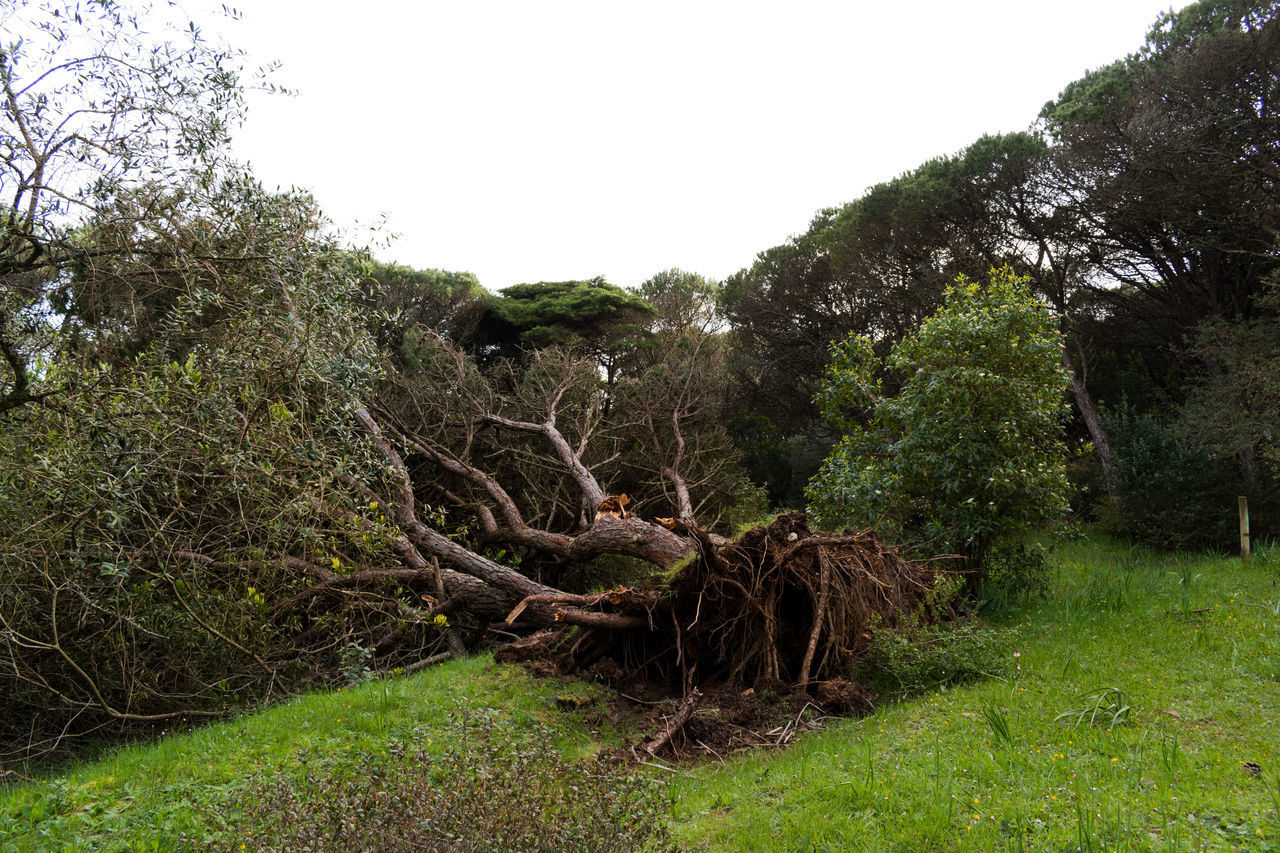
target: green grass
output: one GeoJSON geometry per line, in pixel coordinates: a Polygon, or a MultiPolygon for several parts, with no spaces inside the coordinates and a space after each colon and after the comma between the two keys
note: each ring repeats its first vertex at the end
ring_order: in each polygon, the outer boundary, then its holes
{"type": "MultiPolygon", "coordinates": [[[[783,751],[760,751],[671,773],[671,826],[686,846],[716,850],[1280,850],[1280,553],[1262,547],[1248,568],[1235,559],[1161,555],[1104,542],[1078,542],[1056,549],[1051,597],[994,619],[1010,650],[999,677],[920,695],[861,720],[831,722],[783,751]]],[[[565,756],[580,757],[638,734],[613,731],[604,722],[596,688],[535,680],[483,657],[450,663],[407,679],[375,681],[350,689],[306,696],[258,714],[118,751],[104,760],[0,792],[0,850],[171,849],[183,835],[227,849],[208,816],[253,807],[237,799],[253,779],[301,775],[349,754],[376,755],[393,741],[448,736],[451,715],[463,708],[492,709],[515,730],[553,725],[565,756]]]]}
{"type": "Polygon", "coordinates": [[[557,745],[566,758],[582,756],[622,741],[621,735],[597,719],[602,691],[585,684],[536,681],[518,668],[496,665],[485,656],[449,662],[406,678],[370,681],[347,689],[303,696],[256,714],[118,750],[105,759],[54,776],[0,791],[0,850],[161,850],[190,848],[182,837],[201,839],[210,847],[227,847],[208,818],[213,811],[234,818],[238,809],[253,807],[239,796],[254,779],[270,779],[279,774],[301,776],[321,766],[385,753],[389,743],[447,730],[450,717],[468,709],[482,710],[517,729],[553,722],[561,740],[557,745]]]}
{"type": "Polygon", "coordinates": [[[1280,778],[1280,565],[1266,549],[1246,568],[1238,560],[1165,556],[1104,543],[1075,543],[1056,550],[1054,591],[1049,598],[996,620],[1013,642],[1004,678],[933,692],[885,709],[863,720],[832,723],[787,751],[753,754],[695,769],[676,780],[673,816],[680,841],[719,850],[1263,850],[1280,849],[1277,782],[1280,778]],[[1262,767],[1260,778],[1247,773],[1246,761],[1262,767]]]}

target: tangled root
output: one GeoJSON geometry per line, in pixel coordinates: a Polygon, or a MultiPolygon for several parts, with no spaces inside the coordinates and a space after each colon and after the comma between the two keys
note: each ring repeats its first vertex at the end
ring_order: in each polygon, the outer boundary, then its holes
{"type": "Polygon", "coordinates": [[[587,624],[543,634],[498,654],[505,660],[538,658],[553,662],[556,670],[568,674],[592,668],[599,675],[666,681],[687,693],[697,684],[751,685],[757,688],[801,687],[845,679],[863,654],[875,630],[897,628],[904,619],[931,621],[936,617],[925,608],[933,574],[923,566],[906,560],[870,532],[823,535],[810,531],[804,513],[792,511],[767,526],[752,529],[730,544],[718,544],[694,527],[685,530],[700,545],[697,557],[670,577],[653,579],[641,589],[619,590],[592,597],[602,613],[612,614],[607,623],[647,626],[625,630],[587,624]]]}

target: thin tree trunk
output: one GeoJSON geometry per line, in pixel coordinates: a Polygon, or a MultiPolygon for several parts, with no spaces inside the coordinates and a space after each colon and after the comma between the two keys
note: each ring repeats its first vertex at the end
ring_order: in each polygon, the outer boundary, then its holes
{"type": "Polygon", "coordinates": [[[1077,407],[1084,421],[1103,468],[1104,485],[1110,495],[1112,489],[1112,473],[1114,462],[1114,456],[1108,436],[1095,407],[1086,380],[1088,375],[1076,369],[1065,343],[1062,348],[1062,362],[1069,375],[1071,391],[1077,407]]]}

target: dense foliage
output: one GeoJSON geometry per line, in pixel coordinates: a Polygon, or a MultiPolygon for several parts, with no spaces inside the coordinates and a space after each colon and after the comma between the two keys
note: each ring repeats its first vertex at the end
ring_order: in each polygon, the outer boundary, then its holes
{"type": "MultiPolygon", "coordinates": [[[[337,239],[306,195],[269,193],[226,155],[229,132],[242,114],[238,54],[205,38],[180,12],[98,3],[6,4],[23,26],[0,55],[4,105],[0,336],[0,690],[11,713],[0,723],[1,757],[36,758],[81,735],[206,715],[314,683],[334,682],[483,642],[485,626],[528,596],[584,591],[592,561],[610,553],[665,567],[691,552],[689,540],[633,516],[598,526],[596,509],[624,486],[638,489],[634,507],[675,518],[703,514],[709,526],[747,494],[719,413],[714,330],[683,323],[674,296],[666,322],[642,298],[600,281],[518,286],[492,299],[470,275],[375,264],[337,239]]],[[[535,604],[524,613],[525,628],[561,619],[564,612],[535,604]]]]}
{"type": "Polygon", "coordinates": [[[961,553],[979,565],[993,542],[1060,516],[1065,508],[1066,481],[1061,426],[1065,377],[1059,358],[1061,342],[1051,315],[1008,268],[993,272],[986,285],[959,279],[946,291],[944,306],[892,349],[883,366],[903,378],[897,394],[882,394],[879,376],[882,371],[869,340],[852,335],[833,347],[833,359],[817,401],[831,423],[845,434],[808,487],[811,513],[827,527],[889,525],[901,536],[931,541],[933,547],[961,553]]]}
{"type": "MultiPolygon", "coordinates": [[[[815,448],[836,441],[807,400],[816,392],[826,363],[826,344],[850,331],[869,337],[881,355],[937,307],[942,285],[961,273],[977,278],[992,266],[1009,263],[1058,314],[1075,415],[1069,436],[1103,469],[1095,491],[1113,491],[1111,442],[1102,413],[1125,402],[1170,423],[1194,412],[1199,432],[1182,440],[1199,443],[1242,493],[1257,494],[1257,452],[1225,451],[1218,433],[1238,433],[1243,422],[1234,406],[1202,406],[1203,400],[1245,399],[1235,388],[1246,371],[1228,365],[1240,348],[1227,340],[1226,330],[1266,326],[1277,314],[1266,285],[1280,259],[1276,244],[1280,125],[1274,105],[1280,92],[1280,22],[1276,3],[1205,0],[1159,17],[1140,51],[1075,81],[1047,105],[1029,133],[984,137],[959,153],[931,161],[840,208],[818,214],[807,232],[760,255],[752,266],[727,281],[723,304],[739,349],[731,360],[743,405],[744,445],[754,476],[766,478],[771,498],[794,502],[815,448]]],[[[1266,511],[1254,521],[1274,530],[1274,517],[1266,511]]]]}
{"type": "Polygon", "coordinates": [[[104,311],[91,323],[69,312],[40,371],[62,389],[51,401],[9,413],[0,432],[0,542],[5,568],[0,580],[7,704],[35,742],[54,735],[90,705],[112,723],[149,720],[251,698],[288,685],[338,660],[332,639],[348,630],[341,608],[331,612],[329,630],[312,631],[316,644],[281,642],[304,615],[282,613],[277,606],[313,581],[304,561],[377,563],[384,543],[373,512],[358,509],[374,522],[363,538],[353,537],[326,516],[325,503],[353,503],[334,492],[334,481],[345,475],[377,473],[378,461],[352,435],[351,407],[378,370],[369,336],[362,331],[354,282],[340,254],[309,228],[315,209],[304,199],[265,195],[252,182],[228,181],[208,198],[192,193],[171,209],[165,232],[152,223],[146,236],[91,224],[82,240],[100,252],[92,265],[82,265],[67,287],[78,303],[100,306],[138,282],[153,284],[163,269],[163,289],[150,294],[154,320],[145,328],[104,311]]]}

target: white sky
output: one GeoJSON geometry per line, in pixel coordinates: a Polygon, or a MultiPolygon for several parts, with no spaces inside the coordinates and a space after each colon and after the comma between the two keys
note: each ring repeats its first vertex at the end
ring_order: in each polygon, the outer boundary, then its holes
{"type": "Polygon", "coordinates": [[[1152,0],[980,0],[939,2],[628,2],[372,0],[239,0],[242,22],[202,21],[259,61],[283,61],[277,82],[300,91],[296,98],[255,97],[236,148],[268,185],[309,187],[338,223],[371,223],[384,213],[397,240],[377,255],[414,266],[472,271],[492,291],[518,282],[603,276],[629,287],[673,265],[719,279],[751,263],[756,254],[804,230],[818,209],[851,201],[868,188],[938,155],[956,152],[984,133],[1025,129],[1045,102],[1084,72],[1134,51],[1165,3],[1152,0]]]}

